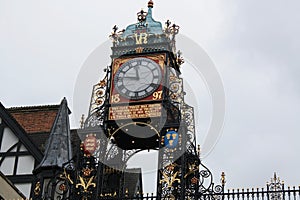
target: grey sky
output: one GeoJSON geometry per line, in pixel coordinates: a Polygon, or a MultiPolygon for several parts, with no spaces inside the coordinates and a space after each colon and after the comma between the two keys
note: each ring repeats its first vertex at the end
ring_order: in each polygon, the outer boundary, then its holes
{"type": "MultiPolygon", "coordinates": [[[[168,19],[180,25],[181,33],[191,38],[205,50],[214,62],[224,82],[226,98],[226,119],[223,134],[214,150],[203,161],[214,173],[215,181],[219,182],[219,176],[223,170],[227,176],[227,188],[248,187],[263,187],[275,171],[288,185],[300,185],[299,161],[300,117],[300,97],[299,68],[300,24],[299,1],[260,0],[232,1],[185,0],[187,1],[156,0],[154,4],[153,14],[155,19],[164,22],[168,19]]],[[[0,60],[1,72],[0,87],[1,95],[0,100],[6,107],[15,106],[59,103],[62,97],[66,96],[72,110],[73,92],[77,76],[84,62],[93,50],[107,40],[112,27],[116,24],[121,28],[136,21],[136,13],[142,8],[146,8],[147,1],[132,2],[119,0],[111,1],[30,1],[1,0],[0,5],[0,60]]],[[[99,72],[99,79],[103,76],[100,66],[99,72]]],[[[78,123],[74,121],[72,126],[76,127],[78,123]]]]}

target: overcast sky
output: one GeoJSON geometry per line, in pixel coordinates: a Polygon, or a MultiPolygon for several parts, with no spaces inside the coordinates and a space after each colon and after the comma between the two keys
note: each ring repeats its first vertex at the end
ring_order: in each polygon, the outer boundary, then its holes
{"type": "MultiPolygon", "coordinates": [[[[203,161],[214,172],[215,182],[219,182],[221,172],[225,170],[227,181],[227,188],[263,187],[275,171],[287,185],[300,185],[299,165],[300,137],[300,65],[299,47],[300,43],[300,2],[296,0],[292,1],[268,0],[233,0],[229,1],[193,0],[180,1],[168,0],[155,0],[153,15],[156,20],[164,22],[168,19],[180,25],[182,34],[186,35],[202,47],[214,63],[223,81],[226,98],[226,117],[223,133],[214,149],[203,161]]],[[[1,68],[0,91],[0,100],[5,107],[33,105],[58,104],[65,95],[72,111],[76,110],[73,106],[73,93],[78,75],[87,58],[104,42],[106,42],[113,26],[117,24],[120,28],[124,28],[129,24],[136,22],[136,13],[142,8],[146,8],[147,0],[133,1],[78,1],[70,0],[32,1],[0,0],[0,64],[1,68]]],[[[100,68],[92,74],[99,74],[98,79],[89,80],[94,84],[104,75],[100,68]]],[[[72,126],[77,128],[78,122],[73,118],[72,126]]],[[[87,106],[91,96],[87,95],[87,106]]],[[[201,132],[197,132],[201,139],[201,132]]]]}

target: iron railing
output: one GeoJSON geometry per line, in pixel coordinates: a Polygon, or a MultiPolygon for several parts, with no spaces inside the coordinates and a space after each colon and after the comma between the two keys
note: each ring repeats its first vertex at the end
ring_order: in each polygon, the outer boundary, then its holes
{"type": "Polygon", "coordinates": [[[261,188],[243,189],[229,190],[222,195],[224,200],[299,200],[300,198],[300,186],[298,187],[289,187],[285,188],[283,184],[283,188],[280,190],[272,191],[268,186],[267,189],[261,188]]]}
{"type": "MultiPolygon", "coordinates": [[[[272,191],[267,188],[267,189],[263,188],[241,189],[236,189],[228,190],[222,194],[219,194],[216,196],[212,194],[208,194],[202,195],[201,194],[186,196],[186,198],[184,199],[191,200],[208,200],[212,199],[223,200],[300,200],[300,186],[298,187],[290,187],[284,188],[281,190],[276,191],[272,191]]],[[[155,200],[159,199],[158,197],[153,194],[145,194],[139,197],[121,197],[123,198],[107,196],[100,197],[100,199],[107,200],[155,200]]],[[[171,198],[161,198],[161,200],[174,200],[171,198]]]]}

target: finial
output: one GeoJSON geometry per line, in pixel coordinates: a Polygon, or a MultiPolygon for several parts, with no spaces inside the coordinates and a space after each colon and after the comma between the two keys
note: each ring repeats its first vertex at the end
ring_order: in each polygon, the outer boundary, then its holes
{"type": "Polygon", "coordinates": [[[139,23],[140,22],[142,22],[146,20],[147,12],[145,12],[142,8],[141,11],[137,13],[139,23]]]}
{"type": "Polygon", "coordinates": [[[170,24],[171,26],[171,22],[172,21],[168,20],[164,23],[166,24],[166,28],[169,28],[170,24]]]}
{"type": "Polygon", "coordinates": [[[83,129],[84,127],[84,123],[85,119],[84,114],[82,114],[80,122],[80,129],[83,129]]]}
{"type": "Polygon", "coordinates": [[[152,2],[154,1],[150,0],[148,3],[148,8],[153,8],[154,3],[152,2]]]}
{"type": "Polygon", "coordinates": [[[222,186],[224,186],[226,182],[225,176],[225,172],[222,172],[221,177],[221,182],[222,186]]]}
{"type": "Polygon", "coordinates": [[[200,145],[198,145],[198,149],[197,150],[198,156],[200,156],[201,150],[200,145]]]}
{"type": "Polygon", "coordinates": [[[113,25],[115,26],[111,29],[113,29],[113,33],[117,33],[116,32],[118,29],[117,25],[113,25]]]}
{"type": "Polygon", "coordinates": [[[177,56],[177,62],[179,66],[183,64],[184,62],[184,58],[182,56],[182,52],[179,50],[178,49],[177,56]]]}

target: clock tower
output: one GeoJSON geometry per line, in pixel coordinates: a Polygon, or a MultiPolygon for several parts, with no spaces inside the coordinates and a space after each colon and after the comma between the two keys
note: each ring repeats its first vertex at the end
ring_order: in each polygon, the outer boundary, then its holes
{"type": "Polygon", "coordinates": [[[149,199],[143,195],[141,169],[128,169],[127,163],[130,158],[137,153],[144,150],[158,150],[157,177],[157,194],[150,199],[197,199],[205,193],[213,193],[215,188],[223,192],[223,187],[215,187],[212,183],[207,187],[203,187],[204,180],[211,177],[211,173],[201,163],[199,157],[199,151],[196,147],[195,136],[193,107],[186,104],[184,98],[185,94],[180,69],[184,62],[180,52],[176,50],[176,43],[175,38],[179,31],[179,26],[172,23],[168,20],[163,27],[161,22],[155,21],[152,16],[153,2],[149,0],[147,11],[142,10],[137,13],[137,22],[128,26],[125,30],[118,31],[118,27],[114,26],[110,37],[113,42],[112,48],[111,63],[105,70],[105,76],[99,83],[94,86],[90,103],[89,113],[78,132],[82,140],[79,152],[75,157],[62,165],[62,173],[57,176],[60,181],[50,181],[54,184],[64,181],[58,188],[63,189],[62,200],[66,195],[70,199],[78,199],[82,200],[116,198],[121,199],[149,199]]]}
{"type": "Polygon", "coordinates": [[[198,157],[195,142],[193,115],[193,108],[187,105],[184,100],[183,82],[180,76],[180,67],[184,62],[180,52],[176,50],[175,36],[179,33],[179,26],[167,21],[164,28],[161,22],[155,21],[152,16],[153,2],[149,0],[148,5],[148,11],[141,10],[137,15],[137,22],[120,31],[117,26],[113,26],[113,31],[110,37],[113,42],[111,60],[111,64],[106,70],[106,77],[94,86],[89,115],[85,123],[83,130],[101,129],[102,134],[107,138],[106,142],[102,142],[102,150],[100,147],[98,155],[105,155],[100,159],[103,164],[103,168],[101,172],[101,194],[110,192],[122,197],[128,188],[124,188],[124,176],[129,158],[141,150],[155,150],[159,151],[157,178],[157,193],[158,199],[163,198],[184,199],[184,196],[197,191],[200,159],[198,157]],[[105,187],[112,179],[118,180],[113,189],[105,187]],[[106,168],[116,171],[114,178],[104,172],[106,168]]]}

